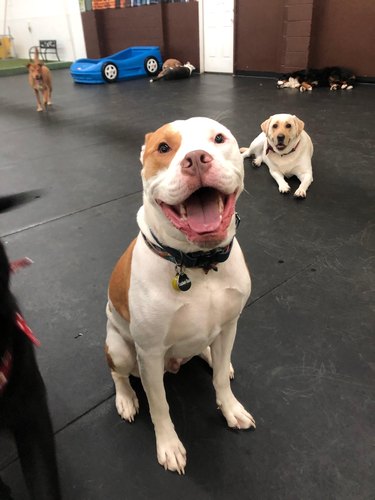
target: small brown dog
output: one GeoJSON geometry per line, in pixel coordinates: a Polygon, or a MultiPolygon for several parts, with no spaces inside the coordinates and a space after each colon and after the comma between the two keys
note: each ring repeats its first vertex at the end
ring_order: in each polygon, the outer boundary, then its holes
{"type": "Polygon", "coordinates": [[[176,59],[168,59],[163,63],[162,70],[156,77],[155,77],[150,80],[151,82],[156,81],[163,78],[167,72],[171,69],[174,69],[179,68],[183,66],[182,62],[176,59]]]}
{"type": "Polygon", "coordinates": [[[40,61],[38,56],[38,52],[36,49],[34,58],[34,62],[27,65],[29,72],[29,84],[34,90],[37,102],[37,111],[40,112],[44,110],[48,106],[52,105],[51,99],[52,89],[52,82],[50,70],[40,61]],[[42,96],[43,100],[41,101],[40,93],[42,96]]]}

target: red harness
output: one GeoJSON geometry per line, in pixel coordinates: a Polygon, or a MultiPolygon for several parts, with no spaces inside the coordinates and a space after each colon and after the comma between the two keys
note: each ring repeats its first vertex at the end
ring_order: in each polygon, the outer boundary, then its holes
{"type": "Polygon", "coordinates": [[[0,395],[1,395],[5,388],[8,382],[11,369],[12,365],[12,354],[10,350],[6,350],[4,354],[0,360],[0,395]]]}
{"type": "Polygon", "coordinates": [[[22,317],[20,313],[16,313],[16,324],[31,341],[33,344],[39,347],[41,344],[40,342],[35,336],[23,317],[22,317]]]}
{"type": "Polygon", "coordinates": [[[12,261],[10,264],[10,269],[13,273],[18,271],[19,270],[32,264],[34,262],[30,259],[31,258],[25,257],[18,260],[12,261]]]}
{"type": "MultiPolygon", "coordinates": [[[[8,348],[0,359],[0,395],[2,395],[9,380],[13,362],[12,348],[8,348]]],[[[41,346],[40,341],[37,339],[21,314],[17,312],[15,318],[17,326],[36,346],[41,346]]],[[[17,261],[12,262],[10,266],[13,273],[22,268],[29,265],[33,262],[26,257],[17,261]]]]}
{"type": "MultiPolygon", "coordinates": [[[[9,380],[13,362],[12,348],[8,348],[3,355],[0,360],[0,396],[4,391],[6,386],[9,380]]],[[[39,346],[41,345],[39,340],[35,336],[30,328],[27,324],[25,320],[20,313],[16,313],[16,323],[18,327],[31,341],[34,345],[39,346]]]]}

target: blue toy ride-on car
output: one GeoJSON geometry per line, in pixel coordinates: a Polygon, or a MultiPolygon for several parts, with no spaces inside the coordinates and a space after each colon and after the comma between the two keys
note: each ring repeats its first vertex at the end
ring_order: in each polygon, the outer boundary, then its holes
{"type": "Polygon", "coordinates": [[[156,76],[162,67],[162,60],[159,47],[155,46],[134,46],[126,49],[110,56],[99,59],[79,59],[72,64],[70,68],[71,76],[76,83],[97,84],[106,82],[111,83],[116,81],[135,78],[145,76],[156,76]]]}

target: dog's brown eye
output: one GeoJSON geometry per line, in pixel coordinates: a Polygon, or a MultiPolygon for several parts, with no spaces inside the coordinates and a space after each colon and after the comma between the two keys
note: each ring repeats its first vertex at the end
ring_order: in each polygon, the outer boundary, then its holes
{"type": "Polygon", "coordinates": [[[286,128],[291,128],[291,124],[287,123],[286,126],[286,128]]]}
{"type": "Polygon", "coordinates": [[[219,144],[224,143],[225,140],[223,135],[221,134],[217,134],[215,137],[215,143],[219,144]]]}
{"type": "Polygon", "coordinates": [[[158,149],[159,153],[165,153],[169,152],[171,148],[169,146],[167,143],[164,142],[159,144],[158,149]]]}
{"type": "Polygon", "coordinates": [[[274,129],[275,129],[279,126],[277,124],[273,124],[272,127],[274,129]]]}

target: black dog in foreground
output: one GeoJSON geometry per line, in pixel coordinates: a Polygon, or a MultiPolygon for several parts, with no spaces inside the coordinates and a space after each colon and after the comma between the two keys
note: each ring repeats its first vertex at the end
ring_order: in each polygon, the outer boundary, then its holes
{"type": "MultiPolygon", "coordinates": [[[[56,459],[54,437],[47,401],[46,389],[38,368],[29,330],[20,314],[20,310],[10,288],[10,265],[3,245],[0,240],[0,427],[9,429],[14,436],[25,480],[31,499],[36,500],[61,500],[56,459]]],[[[31,192],[0,198],[0,213],[38,196],[31,192]]],[[[9,488],[0,480],[0,500],[8,500],[12,499],[9,488]]]]}

